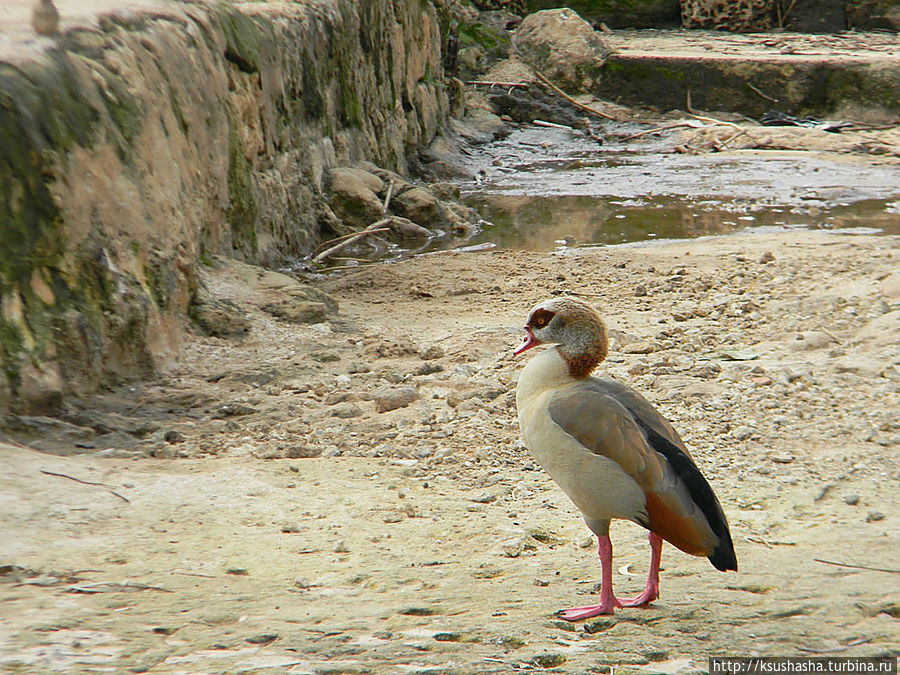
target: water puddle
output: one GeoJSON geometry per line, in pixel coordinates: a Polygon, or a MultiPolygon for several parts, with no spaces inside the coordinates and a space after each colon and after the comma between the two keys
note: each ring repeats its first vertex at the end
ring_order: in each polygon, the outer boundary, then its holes
{"type": "MultiPolygon", "coordinates": [[[[469,244],[492,243],[500,247],[547,251],[563,246],[606,245],[727,233],[750,227],[827,229],[846,232],[900,234],[900,169],[894,166],[859,163],[852,158],[841,161],[801,152],[744,151],[724,154],[691,155],[674,153],[674,136],[633,141],[608,140],[602,146],[575,131],[528,126],[513,132],[506,139],[476,148],[468,158],[468,168],[479,177],[475,181],[461,184],[464,202],[477,210],[488,224],[469,244]]],[[[639,126],[617,125],[618,138],[640,130],[639,126]]]]}

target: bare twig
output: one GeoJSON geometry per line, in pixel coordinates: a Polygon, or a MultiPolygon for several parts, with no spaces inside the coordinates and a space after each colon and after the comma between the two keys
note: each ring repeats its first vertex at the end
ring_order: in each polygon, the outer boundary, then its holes
{"type": "Polygon", "coordinates": [[[725,126],[730,126],[739,130],[743,130],[743,127],[735,123],[705,116],[699,115],[695,113],[689,109],[691,116],[701,121],[713,124],[725,126]]]}
{"type": "Polygon", "coordinates": [[[394,180],[390,180],[387,192],[383,206],[383,214],[387,215],[394,187],[394,180]]]}
{"type": "Polygon", "coordinates": [[[631,140],[655,133],[680,127],[687,126],[691,126],[691,123],[687,121],[682,121],[642,131],[623,137],[622,140],[631,140]]]}
{"type": "Polygon", "coordinates": [[[473,80],[466,83],[469,85],[474,85],[509,88],[528,88],[531,84],[523,82],[510,82],[488,81],[473,80]]]}
{"type": "Polygon", "coordinates": [[[392,220],[388,217],[377,221],[359,232],[346,238],[333,246],[318,254],[313,259],[313,263],[320,263],[342,249],[352,244],[377,231],[383,231],[387,228],[382,227],[389,223],[392,220]]]}
{"type": "Polygon", "coordinates": [[[539,126],[543,127],[563,129],[571,131],[575,131],[571,126],[550,122],[543,120],[535,119],[531,121],[535,126],[539,126]]]}
{"type": "Polygon", "coordinates": [[[862,638],[849,642],[845,645],[830,649],[822,649],[800,646],[797,647],[798,650],[809,653],[820,654],[837,653],[845,651],[852,647],[871,642],[871,638],[862,638]]]}
{"type": "Polygon", "coordinates": [[[843,345],[843,343],[832,331],[825,327],[821,327],[820,330],[835,341],[839,345],[843,345]]]}
{"type": "Polygon", "coordinates": [[[219,578],[214,575],[209,575],[205,574],[188,572],[177,571],[172,572],[175,574],[187,576],[207,578],[219,578]]]}
{"type": "Polygon", "coordinates": [[[733,141],[742,136],[747,134],[747,130],[742,130],[738,132],[726,139],[720,144],[720,148],[723,149],[729,145],[733,141]]]}
{"type": "Polygon", "coordinates": [[[758,88],[748,82],[747,81],[746,85],[753,91],[763,98],[769,101],[778,104],[779,100],[768,95],[763,92],[758,88]]]}
{"type": "Polygon", "coordinates": [[[535,75],[542,83],[561,96],[571,104],[577,108],[598,116],[611,120],[615,120],[615,117],[606,113],[581,103],[574,99],[538,71],[534,70],[535,75]]]}
{"type": "Polygon", "coordinates": [[[848,568],[882,572],[896,574],[900,574],[900,570],[896,569],[875,567],[873,566],[850,564],[816,558],[812,560],[822,563],[835,566],[848,568]]]}
{"type": "Polygon", "coordinates": [[[68,475],[51,471],[41,470],[41,473],[48,475],[61,477],[86,485],[90,485],[103,487],[110,491],[110,493],[121,499],[127,503],[131,503],[129,499],[112,489],[112,486],[101,482],[87,481],[68,475]]]}
{"type": "MultiPolygon", "coordinates": [[[[347,234],[321,243],[319,248],[337,243],[356,236],[360,234],[360,232],[352,232],[347,234]]],[[[375,234],[381,232],[385,232],[390,231],[390,228],[379,228],[381,229],[371,231],[371,234],[375,234]]]]}

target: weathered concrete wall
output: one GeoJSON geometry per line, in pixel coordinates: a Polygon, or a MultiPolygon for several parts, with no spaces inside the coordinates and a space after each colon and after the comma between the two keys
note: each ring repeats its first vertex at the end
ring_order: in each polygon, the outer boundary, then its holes
{"type": "Polygon", "coordinates": [[[266,265],[309,250],[318,236],[324,173],[331,165],[364,159],[404,173],[407,157],[433,138],[447,115],[437,17],[431,3],[418,0],[319,0],[307,3],[167,4],[154,11],[124,12],[100,18],[97,28],[69,29],[38,57],[0,60],[0,358],[0,410],[51,411],[66,396],[130,377],[151,375],[175,359],[204,253],[223,253],[266,265]]]}

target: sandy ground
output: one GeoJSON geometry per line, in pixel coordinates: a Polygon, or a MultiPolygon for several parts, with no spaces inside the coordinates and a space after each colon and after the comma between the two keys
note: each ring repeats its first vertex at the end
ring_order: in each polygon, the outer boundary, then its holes
{"type": "MultiPolygon", "coordinates": [[[[4,672],[301,673],[497,673],[544,670],[566,673],[705,671],[708,655],[887,655],[900,651],[897,450],[900,445],[900,237],[771,231],[635,247],[581,249],[558,255],[505,251],[443,253],[341,273],[312,282],[341,303],[329,322],[306,326],[272,318],[261,305],[292,296],[293,279],[230,262],[208,271],[206,282],[216,296],[234,301],[252,319],[251,333],[241,342],[197,337],[176,370],[161,379],[86,401],[63,422],[33,420],[33,443],[58,454],[3,444],[0,492],[3,617],[0,621],[0,667],[4,672]],[[725,574],[668,546],[663,551],[662,598],[652,606],[573,625],[557,620],[554,611],[595,598],[600,571],[593,542],[572,505],[520,446],[512,391],[526,357],[512,358],[528,308],[539,299],[569,292],[592,302],[606,315],[615,339],[606,372],[641,390],[675,423],[722,501],[733,531],[741,572],[725,574]],[[409,406],[378,413],[385,387],[413,387],[419,396],[409,406]]],[[[644,532],[634,524],[613,524],[617,592],[626,596],[641,589],[649,558],[644,532]]]]}

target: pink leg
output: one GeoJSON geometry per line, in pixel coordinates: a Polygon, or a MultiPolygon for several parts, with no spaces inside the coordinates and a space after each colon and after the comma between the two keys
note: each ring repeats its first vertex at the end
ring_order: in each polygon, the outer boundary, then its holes
{"type": "Polygon", "coordinates": [[[597,605],[565,609],[557,612],[557,616],[569,621],[575,621],[605,614],[613,614],[615,608],[621,606],[613,594],[612,581],[612,545],[608,536],[599,536],[598,554],[600,558],[602,579],[601,586],[601,601],[597,605]]]}
{"type": "Polygon", "coordinates": [[[651,531],[649,538],[651,549],[651,561],[648,576],[647,584],[643,592],[638,597],[627,599],[619,599],[620,607],[635,607],[647,605],[653,601],[659,598],[659,569],[661,558],[661,551],[663,540],[656,534],[651,531]]]}

